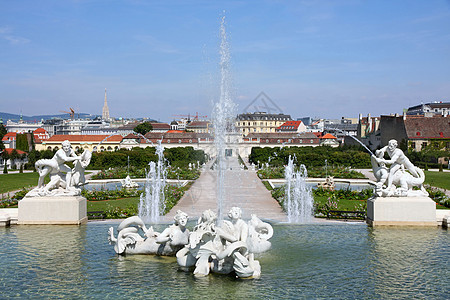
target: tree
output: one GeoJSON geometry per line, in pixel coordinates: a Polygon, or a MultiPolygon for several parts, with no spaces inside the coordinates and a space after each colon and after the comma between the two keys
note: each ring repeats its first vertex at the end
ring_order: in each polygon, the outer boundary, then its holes
{"type": "Polygon", "coordinates": [[[0,124],[0,150],[6,149],[4,147],[4,145],[2,141],[3,136],[7,133],[7,131],[4,125],[2,124],[0,124]]]}
{"type": "Polygon", "coordinates": [[[27,152],[29,151],[29,146],[27,134],[26,133],[24,134],[17,134],[16,139],[16,149],[18,149],[27,152]]]}
{"type": "Polygon", "coordinates": [[[6,127],[2,124],[0,124],[0,139],[4,138],[3,137],[7,132],[7,131],[6,127]]]}
{"type": "Polygon", "coordinates": [[[6,174],[8,173],[7,168],[7,160],[10,159],[10,156],[8,152],[7,151],[3,151],[1,154],[1,159],[3,159],[4,163],[4,168],[3,173],[6,174]]]}
{"type": "Polygon", "coordinates": [[[153,129],[153,128],[150,122],[145,122],[138,125],[134,128],[134,132],[144,135],[153,129]]]}

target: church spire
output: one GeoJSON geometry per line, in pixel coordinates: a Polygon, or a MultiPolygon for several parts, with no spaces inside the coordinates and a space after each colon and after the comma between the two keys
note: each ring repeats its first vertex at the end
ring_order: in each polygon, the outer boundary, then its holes
{"type": "Polygon", "coordinates": [[[110,119],[109,110],[107,103],[107,98],[106,87],[105,89],[105,93],[104,104],[102,114],[102,119],[108,121],[110,119]]]}

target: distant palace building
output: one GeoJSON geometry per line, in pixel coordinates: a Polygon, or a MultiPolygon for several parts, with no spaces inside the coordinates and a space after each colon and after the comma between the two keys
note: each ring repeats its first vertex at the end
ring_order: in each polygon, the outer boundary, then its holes
{"type": "Polygon", "coordinates": [[[286,122],[292,120],[290,115],[286,115],[281,113],[277,114],[271,114],[264,112],[255,112],[253,113],[249,113],[239,114],[237,117],[236,123],[235,125],[237,129],[242,135],[246,136],[251,133],[275,133],[278,127],[282,125],[286,122]]]}

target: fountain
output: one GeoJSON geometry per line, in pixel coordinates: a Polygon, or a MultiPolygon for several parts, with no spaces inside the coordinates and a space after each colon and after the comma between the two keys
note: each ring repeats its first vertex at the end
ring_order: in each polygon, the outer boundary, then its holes
{"type": "Polygon", "coordinates": [[[236,104],[232,101],[231,94],[230,54],[225,25],[225,16],[222,17],[220,32],[221,36],[220,55],[220,70],[221,74],[220,89],[220,94],[219,101],[215,103],[212,115],[213,119],[214,143],[216,149],[217,191],[217,202],[218,218],[220,221],[223,217],[223,208],[225,197],[225,190],[224,186],[226,165],[226,148],[227,138],[232,131],[234,124],[234,119],[236,115],[236,104]]]}
{"type": "Polygon", "coordinates": [[[307,172],[306,168],[303,164],[299,166],[299,171],[295,171],[294,158],[289,156],[288,164],[285,168],[285,179],[286,183],[285,190],[285,195],[284,208],[287,213],[289,223],[308,223],[312,221],[314,212],[312,191],[310,186],[306,185],[307,172]]]}
{"type": "MultiPolygon", "coordinates": [[[[450,273],[448,269],[450,237],[447,231],[433,228],[390,227],[373,229],[362,223],[344,223],[337,225],[309,224],[305,226],[293,226],[286,224],[273,224],[276,233],[271,240],[274,251],[264,253],[257,258],[264,267],[264,272],[258,281],[240,279],[228,276],[207,276],[195,279],[187,273],[181,272],[174,265],[177,259],[183,260],[185,256],[175,257],[129,256],[125,258],[116,254],[102,237],[115,221],[93,222],[79,226],[14,226],[0,229],[0,282],[2,298],[55,298],[130,298],[157,297],[161,299],[201,298],[260,299],[282,298],[286,299],[313,298],[373,299],[416,298],[444,299],[448,297],[448,280],[450,273]]],[[[155,224],[152,237],[157,238],[155,232],[160,232],[160,242],[167,238],[163,225],[155,224]]],[[[198,222],[197,237],[202,229],[210,233],[217,226],[203,226],[205,222],[198,222]]],[[[231,262],[221,266],[217,264],[215,270],[222,270],[236,264],[231,262]]],[[[290,166],[293,187],[296,179],[292,161],[290,166]]],[[[136,235],[127,234],[126,238],[136,238],[137,245],[143,245],[136,235]]],[[[112,243],[119,242],[118,238],[110,235],[112,243]]],[[[132,222],[121,225],[125,231],[132,222]]],[[[230,220],[233,226],[243,223],[230,220]]],[[[251,220],[249,227],[259,223],[251,220]]],[[[202,247],[201,255],[206,254],[202,247]]],[[[155,175],[158,168],[154,165],[155,175]]]]}
{"type": "Polygon", "coordinates": [[[158,162],[149,162],[149,171],[146,175],[146,181],[144,191],[141,195],[138,210],[139,217],[145,222],[158,223],[161,215],[165,208],[164,202],[165,196],[165,189],[167,177],[167,171],[164,162],[164,148],[159,141],[156,147],[156,153],[158,156],[158,162]]]}

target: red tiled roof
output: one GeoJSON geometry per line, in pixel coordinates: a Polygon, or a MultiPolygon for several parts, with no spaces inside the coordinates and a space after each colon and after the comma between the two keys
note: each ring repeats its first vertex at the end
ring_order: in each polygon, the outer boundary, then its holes
{"type": "Polygon", "coordinates": [[[282,130],[288,130],[286,129],[293,130],[297,130],[300,125],[301,125],[302,121],[287,121],[277,128],[277,129],[282,130]],[[295,127],[291,129],[290,127],[295,127]]]}
{"type": "Polygon", "coordinates": [[[5,148],[4,151],[8,153],[9,155],[14,151],[12,150],[16,150],[18,154],[23,155],[21,154],[26,154],[26,152],[22,151],[23,150],[9,148],[5,148]]]}
{"type": "Polygon", "coordinates": [[[185,131],[179,130],[169,130],[165,133],[182,133],[185,131]]]}
{"type": "MultiPolygon", "coordinates": [[[[53,135],[53,136],[49,138],[46,142],[63,142],[64,140],[68,140],[71,142],[100,142],[104,140],[104,139],[108,137],[108,135],[53,135]]],[[[105,142],[121,142],[123,138],[121,135],[113,135],[108,138],[105,142]]]]}
{"type": "Polygon", "coordinates": [[[124,137],[122,138],[125,139],[136,139],[141,137],[135,134],[130,133],[124,137]]]}
{"type": "Polygon", "coordinates": [[[151,123],[153,129],[170,129],[170,125],[166,123],[151,123]]]}
{"type": "Polygon", "coordinates": [[[40,127],[42,128],[39,128],[32,132],[35,134],[40,134],[38,133],[46,134],[47,132],[44,128],[40,127]]]}
{"type": "Polygon", "coordinates": [[[434,117],[414,116],[408,116],[404,122],[407,135],[409,139],[422,139],[443,138],[450,139],[450,117],[443,117],[439,115],[434,117]]]}
{"type": "Polygon", "coordinates": [[[310,132],[304,132],[300,133],[294,132],[285,132],[281,133],[249,133],[246,137],[253,138],[272,138],[276,139],[281,138],[308,138],[317,139],[317,136],[310,132]]]}
{"type": "Polygon", "coordinates": [[[192,127],[204,128],[207,127],[209,122],[207,121],[194,121],[190,123],[186,126],[187,128],[192,127]]]}
{"type": "Polygon", "coordinates": [[[14,140],[16,139],[17,133],[15,132],[10,132],[6,134],[5,134],[2,139],[2,141],[14,140]]]}
{"type": "Polygon", "coordinates": [[[335,136],[329,133],[326,134],[320,138],[324,139],[337,139],[335,136]]]}

